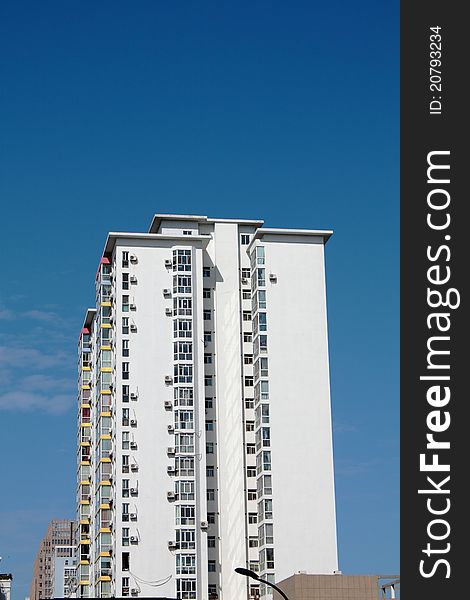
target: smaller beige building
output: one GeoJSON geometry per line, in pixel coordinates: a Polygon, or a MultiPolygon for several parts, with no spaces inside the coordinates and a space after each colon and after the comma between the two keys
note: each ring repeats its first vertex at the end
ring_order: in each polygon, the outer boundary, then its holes
{"type": "MultiPolygon", "coordinates": [[[[324,575],[297,573],[285,579],[277,584],[279,588],[283,590],[290,600],[376,600],[383,597],[382,584],[382,579],[396,579],[395,576],[386,577],[375,575],[344,575],[340,574],[324,575]]],[[[274,590],[273,600],[283,600],[282,596],[274,590]]]]}
{"type": "Polygon", "coordinates": [[[10,600],[11,587],[11,583],[13,578],[11,574],[4,574],[0,573],[0,600],[10,600]]]}

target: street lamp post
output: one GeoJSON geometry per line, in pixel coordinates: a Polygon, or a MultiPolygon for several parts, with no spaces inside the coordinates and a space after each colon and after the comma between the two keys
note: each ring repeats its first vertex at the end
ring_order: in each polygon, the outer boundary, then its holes
{"type": "Polygon", "coordinates": [[[285,600],[289,600],[286,594],[277,586],[273,583],[266,580],[261,579],[255,572],[245,568],[239,567],[235,568],[236,573],[249,577],[255,580],[265,584],[271,587],[277,591],[285,600]]]}

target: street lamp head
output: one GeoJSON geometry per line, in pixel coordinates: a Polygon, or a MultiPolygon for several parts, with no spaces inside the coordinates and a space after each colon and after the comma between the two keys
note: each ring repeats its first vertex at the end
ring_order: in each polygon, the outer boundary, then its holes
{"type": "Polygon", "coordinates": [[[251,570],[245,568],[239,567],[235,568],[236,573],[258,580],[259,578],[258,574],[251,570]]]}

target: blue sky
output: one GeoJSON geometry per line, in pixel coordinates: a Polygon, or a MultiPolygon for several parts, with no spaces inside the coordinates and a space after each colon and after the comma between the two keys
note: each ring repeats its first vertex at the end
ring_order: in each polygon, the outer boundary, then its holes
{"type": "Polygon", "coordinates": [[[108,230],[146,231],[154,212],[183,212],[222,217],[263,218],[268,226],[330,228],[336,231],[326,250],[340,569],[347,573],[398,573],[398,402],[399,84],[399,2],[238,2],[88,1],[77,2],[5,0],[0,7],[1,92],[0,97],[0,171],[2,283],[0,287],[0,446],[2,460],[0,503],[0,570],[14,573],[14,600],[22,600],[28,592],[36,550],[51,518],[73,517],[75,496],[75,442],[76,343],[85,308],[93,303],[94,275],[108,230]]]}

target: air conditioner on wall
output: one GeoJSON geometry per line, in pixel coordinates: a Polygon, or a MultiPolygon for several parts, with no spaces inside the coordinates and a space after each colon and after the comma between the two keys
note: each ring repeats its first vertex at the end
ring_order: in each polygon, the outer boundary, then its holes
{"type": "Polygon", "coordinates": [[[138,261],[138,257],[134,254],[130,254],[129,258],[130,262],[137,263],[138,261]]]}
{"type": "Polygon", "coordinates": [[[136,310],[136,304],[134,303],[130,303],[129,307],[131,311],[132,310],[136,310]]]}
{"type": "Polygon", "coordinates": [[[170,401],[164,401],[164,405],[165,409],[169,410],[172,409],[172,402],[170,401]]]}
{"type": "Polygon", "coordinates": [[[134,427],[137,426],[137,420],[135,419],[131,419],[130,422],[130,426],[134,427]]]}
{"type": "Polygon", "coordinates": [[[137,331],[137,326],[135,324],[131,324],[130,327],[130,331],[135,332],[137,331]]]}
{"type": "Polygon", "coordinates": [[[164,379],[165,383],[168,384],[172,383],[173,382],[173,378],[169,375],[166,375],[164,379]]]}
{"type": "Polygon", "coordinates": [[[135,275],[131,275],[129,279],[130,283],[137,283],[137,277],[135,275]]]}
{"type": "Polygon", "coordinates": [[[167,494],[167,499],[170,500],[174,500],[176,497],[175,493],[171,491],[168,491],[167,494]]]}
{"type": "Polygon", "coordinates": [[[175,447],[168,447],[167,450],[167,454],[175,454],[175,447]]]}
{"type": "Polygon", "coordinates": [[[165,267],[172,267],[172,260],[170,259],[165,259],[164,263],[165,265],[165,267]]]}
{"type": "Polygon", "coordinates": [[[130,520],[137,520],[137,513],[130,513],[129,518],[130,516],[130,520]]]}
{"type": "Polygon", "coordinates": [[[168,288],[164,288],[163,291],[163,295],[166,296],[170,296],[171,294],[171,290],[168,288]]]}
{"type": "Polygon", "coordinates": [[[170,424],[170,425],[167,426],[168,431],[169,433],[173,433],[174,431],[174,426],[170,424]]]}
{"type": "Polygon", "coordinates": [[[135,536],[131,536],[130,538],[130,542],[132,543],[136,543],[138,542],[138,538],[135,536]]]}
{"type": "Polygon", "coordinates": [[[130,398],[133,400],[137,400],[138,396],[139,395],[135,392],[133,392],[130,394],[130,398]]]}
{"type": "Polygon", "coordinates": [[[177,543],[175,541],[171,540],[169,541],[168,542],[168,548],[177,548],[177,543]]]}
{"type": "Polygon", "coordinates": [[[166,308],[165,310],[165,314],[168,316],[172,316],[173,314],[173,310],[170,308],[166,308]]]}
{"type": "Polygon", "coordinates": [[[208,522],[206,521],[201,521],[200,526],[202,530],[204,530],[208,529],[208,522]]]}

